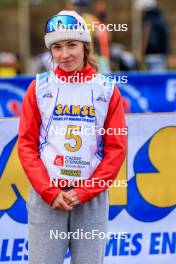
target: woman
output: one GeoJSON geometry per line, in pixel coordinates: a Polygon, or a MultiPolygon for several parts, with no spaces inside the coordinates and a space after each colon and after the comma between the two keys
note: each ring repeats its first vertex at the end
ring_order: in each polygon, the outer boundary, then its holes
{"type": "Polygon", "coordinates": [[[29,252],[29,263],[33,264],[46,263],[59,264],[63,263],[68,246],[71,254],[72,263],[81,264],[102,264],[104,258],[106,239],[101,239],[96,232],[107,232],[108,210],[108,183],[115,179],[125,157],[126,147],[126,138],[123,134],[112,133],[113,129],[121,129],[125,127],[124,115],[122,105],[122,99],[118,90],[112,83],[102,80],[102,76],[96,74],[96,63],[90,55],[90,46],[91,38],[83,18],[73,11],[62,11],[47,21],[45,29],[45,43],[57,65],[54,71],[39,74],[36,79],[30,85],[26,93],[23,103],[19,131],[18,150],[20,159],[24,169],[32,185],[28,202],[29,252]],[[79,233],[79,239],[74,237],[75,232],[79,233]],[[111,133],[101,133],[106,130],[111,129],[111,133]],[[57,184],[53,183],[52,179],[58,179],[57,184]]]}

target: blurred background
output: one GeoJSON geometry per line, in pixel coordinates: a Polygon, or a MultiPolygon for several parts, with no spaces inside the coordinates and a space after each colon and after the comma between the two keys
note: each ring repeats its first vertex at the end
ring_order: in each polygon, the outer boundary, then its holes
{"type": "Polygon", "coordinates": [[[33,74],[46,69],[52,67],[50,59],[48,58],[44,44],[44,25],[47,19],[63,9],[74,9],[83,15],[87,22],[94,21],[98,21],[105,24],[111,23],[116,25],[116,31],[98,32],[93,32],[92,35],[94,43],[94,50],[100,63],[100,72],[137,70],[138,71],[172,70],[176,69],[176,45],[174,45],[176,40],[176,0],[117,0],[98,0],[94,1],[88,0],[67,0],[63,1],[55,0],[0,0],[0,23],[1,21],[0,34],[1,38],[0,45],[0,76],[14,76],[18,74],[33,74]]]}
{"type": "Polygon", "coordinates": [[[0,34],[1,38],[0,45],[0,117],[4,117],[19,116],[21,112],[21,106],[24,95],[29,84],[35,78],[35,74],[46,71],[51,70],[56,66],[53,61],[49,51],[45,48],[44,39],[44,29],[47,19],[64,9],[71,10],[75,10],[82,15],[87,23],[97,25],[91,31],[92,40],[93,40],[92,48],[99,63],[99,72],[108,75],[115,76],[117,85],[123,97],[124,108],[126,113],[166,112],[176,112],[176,44],[176,4],[176,0],[83,0],[67,0],[63,1],[55,0],[0,0],[0,23],[1,21],[0,34]]]}
{"type": "Polygon", "coordinates": [[[128,188],[110,188],[109,231],[122,232],[127,231],[128,235],[127,239],[116,239],[112,236],[109,240],[106,247],[106,263],[114,264],[118,263],[169,264],[175,264],[176,244],[176,228],[175,224],[176,214],[175,206],[176,196],[175,188],[176,184],[175,170],[176,134],[176,0],[64,0],[0,0],[0,142],[0,262],[17,263],[27,263],[28,257],[27,212],[26,205],[29,189],[29,182],[22,169],[17,154],[17,143],[19,119],[21,112],[22,101],[29,85],[37,73],[53,69],[55,66],[44,44],[44,26],[47,19],[63,9],[75,10],[79,12],[89,24],[95,21],[101,27],[91,32],[93,43],[92,48],[100,65],[99,71],[105,75],[115,77],[117,86],[122,96],[125,113],[131,113],[125,115],[128,129],[128,148],[127,157],[118,176],[120,180],[128,180],[128,188]],[[104,26],[113,23],[115,31],[101,30],[104,26]]]}

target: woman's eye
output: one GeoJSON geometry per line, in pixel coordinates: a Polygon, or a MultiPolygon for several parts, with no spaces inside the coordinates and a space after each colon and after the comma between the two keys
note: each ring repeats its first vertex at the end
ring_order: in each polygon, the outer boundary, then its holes
{"type": "Polygon", "coordinates": [[[70,42],[69,47],[75,47],[77,45],[73,43],[71,43],[70,42]]]}
{"type": "Polygon", "coordinates": [[[62,47],[58,46],[55,46],[53,48],[56,50],[58,50],[62,47]]]}

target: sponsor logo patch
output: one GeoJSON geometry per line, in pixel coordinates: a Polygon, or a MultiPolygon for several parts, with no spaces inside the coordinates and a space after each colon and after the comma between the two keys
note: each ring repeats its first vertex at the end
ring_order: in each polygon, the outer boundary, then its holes
{"type": "Polygon", "coordinates": [[[54,162],[54,165],[59,166],[64,166],[64,156],[60,155],[56,155],[54,162]]]}
{"type": "Polygon", "coordinates": [[[62,175],[75,176],[81,176],[81,171],[79,170],[69,170],[61,169],[61,173],[62,175]]]}

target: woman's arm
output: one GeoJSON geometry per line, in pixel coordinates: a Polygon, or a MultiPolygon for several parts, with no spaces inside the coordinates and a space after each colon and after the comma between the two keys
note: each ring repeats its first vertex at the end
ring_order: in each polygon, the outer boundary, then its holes
{"type": "MultiPolygon", "coordinates": [[[[108,135],[107,132],[104,136],[104,157],[96,169],[93,174],[89,179],[94,182],[94,186],[88,187],[79,187],[74,189],[78,196],[81,203],[87,202],[95,197],[107,188],[109,186],[100,187],[99,180],[104,180],[106,184],[108,180],[115,180],[126,155],[126,135],[108,135]]],[[[123,107],[122,102],[122,98],[116,86],[115,88],[109,105],[108,114],[104,126],[105,129],[111,128],[114,129],[119,129],[126,128],[123,107]]]]}
{"type": "Polygon", "coordinates": [[[18,153],[21,163],[28,178],[35,190],[39,193],[42,198],[46,203],[50,204],[61,191],[58,187],[50,187],[50,179],[46,169],[41,159],[40,158],[38,149],[39,145],[39,138],[40,130],[41,118],[36,99],[35,88],[36,90],[36,82],[32,81],[27,91],[23,100],[22,108],[22,112],[20,120],[18,140],[18,153]]]}

